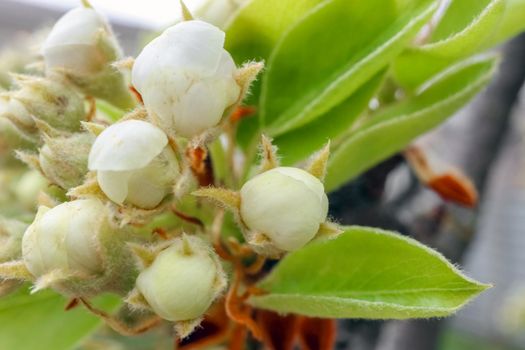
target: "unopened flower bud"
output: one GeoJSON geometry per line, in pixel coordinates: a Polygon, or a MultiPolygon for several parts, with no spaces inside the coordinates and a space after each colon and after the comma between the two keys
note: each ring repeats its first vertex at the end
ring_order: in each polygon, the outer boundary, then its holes
{"type": "Polygon", "coordinates": [[[4,262],[8,261],[13,260],[21,256],[21,248],[22,236],[28,225],[22,222],[17,220],[0,217],[0,262],[4,262]]]}
{"type": "Polygon", "coordinates": [[[174,184],[180,173],[178,161],[174,152],[168,144],[168,139],[165,133],[157,127],[147,122],[138,120],[128,120],[113,125],[104,130],[95,140],[89,156],[89,169],[97,172],[97,180],[102,191],[114,202],[118,204],[128,203],[144,209],[150,209],[156,207],[171,191],[174,184]]]}
{"type": "Polygon", "coordinates": [[[136,282],[137,291],[142,295],[151,308],[160,316],[165,319],[173,322],[190,321],[201,318],[215,299],[223,290],[226,284],[223,270],[216,254],[212,251],[210,246],[201,239],[193,236],[184,236],[177,239],[167,248],[163,250],[156,256],[151,265],[145,268],[139,275],[136,282]]]}
{"type": "Polygon", "coordinates": [[[44,146],[40,149],[39,158],[40,166],[43,172],[50,181],[65,189],[69,189],[80,185],[88,171],[87,165],[88,161],[88,156],[95,137],[88,133],[76,133],[69,136],[51,138],[46,136],[44,146]]]}
{"type": "Polygon", "coordinates": [[[250,231],[264,235],[278,249],[285,251],[291,251],[299,249],[311,240],[317,233],[321,224],[326,221],[328,209],[328,200],[321,181],[309,173],[301,169],[289,167],[278,167],[262,173],[249,180],[242,188],[240,192],[240,213],[242,220],[250,231]]]}
{"type": "Polygon", "coordinates": [[[158,118],[158,123],[168,134],[189,137],[195,136],[219,124],[226,109],[238,100],[241,90],[234,77],[236,70],[235,64],[229,53],[223,49],[225,34],[215,26],[198,20],[192,20],[179,23],[169,28],[162,34],[147,45],[136,59],[132,72],[132,81],[135,87],[141,94],[148,111],[158,118]]]}
{"type": "Polygon", "coordinates": [[[6,118],[1,116],[1,111],[0,113],[0,155],[2,158],[2,163],[11,157],[11,151],[18,149],[30,149],[34,147],[33,140],[29,138],[18,129],[11,121],[6,118]]]}
{"type": "Polygon", "coordinates": [[[34,221],[27,229],[22,240],[22,252],[23,260],[28,271],[35,277],[37,290],[49,286],[65,294],[72,295],[89,295],[102,291],[118,291],[123,292],[122,287],[124,277],[121,270],[130,256],[124,256],[123,252],[127,251],[124,245],[119,243],[120,235],[115,230],[109,219],[108,209],[97,199],[86,199],[63,203],[51,209],[41,206],[34,221]]]}
{"type": "MultiPolygon", "coordinates": [[[[40,120],[52,127],[60,130],[75,131],[79,130],[81,125],[80,121],[84,119],[86,115],[83,98],[64,82],[54,79],[32,76],[17,76],[17,83],[20,87],[20,89],[13,91],[10,96],[12,100],[11,104],[17,102],[22,104],[29,115],[24,115],[17,124],[28,133],[34,133],[36,127],[33,118],[40,120]]],[[[21,110],[19,116],[23,115],[21,110]]]]}
{"type": "Polygon", "coordinates": [[[29,143],[37,143],[38,141],[37,130],[31,114],[24,105],[23,103],[16,99],[6,96],[0,96],[0,118],[2,121],[2,134],[9,138],[3,140],[9,145],[14,144],[14,145],[25,140],[29,143]]]}
{"type": "Polygon", "coordinates": [[[36,170],[29,170],[22,176],[15,186],[14,190],[17,200],[26,208],[30,210],[35,210],[37,206],[38,201],[38,197],[42,190],[46,189],[48,185],[48,181],[36,170]]]}
{"type": "Polygon", "coordinates": [[[66,74],[73,82],[87,93],[107,100],[123,108],[130,107],[133,102],[125,84],[123,75],[110,65],[122,56],[121,50],[117,42],[108,22],[98,13],[93,8],[75,8],[68,12],[57,21],[43,45],[42,52],[46,66],[48,72],[58,70],[66,74]]]}

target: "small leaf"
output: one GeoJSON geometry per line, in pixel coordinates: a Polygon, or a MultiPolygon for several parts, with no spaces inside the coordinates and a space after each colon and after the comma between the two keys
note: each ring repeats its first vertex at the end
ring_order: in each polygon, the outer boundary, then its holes
{"type": "MultiPolygon", "coordinates": [[[[73,348],[77,345],[98,327],[102,323],[99,319],[80,307],[65,311],[68,300],[50,290],[45,290],[30,296],[28,288],[23,288],[18,292],[0,299],[0,322],[2,326],[0,330],[0,349],[41,349],[68,350],[73,348]]],[[[97,305],[109,310],[114,310],[120,302],[118,298],[107,295],[96,299],[97,305]]]]}
{"type": "Polygon", "coordinates": [[[436,2],[424,0],[418,1],[374,0],[363,1],[331,0],[323,3],[315,8],[284,35],[277,45],[268,61],[266,74],[263,78],[260,106],[261,119],[272,137],[304,125],[322,115],[343,101],[384,67],[403,50],[406,45],[429,18],[435,9],[436,2]]]}
{"type": "Polygon", "coordinates": [[[439,317],[446,316],[455,312],[472,298],[489,287],[465,276],[440,254],[412,239],[387,231],[356,226],[347,228],[345,232],[336,239],[324,242],[313,242],[302,249],[287,255],[257,287],[269,293],[251,297],[250,303],[257,307],[284,313],[294,313],[314,317],[342,318],[395,319],[439,317]]]}
{"type": "Polygon", "coordinates": [[[491,56],[462,62],[428,81],[416,95],[404,101],[380,111],[349,136],[333,153],[329,161],[325,187],[329,191],[334,190],[370,167],[407,146],[413,139],[438,125],[464,105],[484,87],[493,75],[497,60],[491,56]]]}

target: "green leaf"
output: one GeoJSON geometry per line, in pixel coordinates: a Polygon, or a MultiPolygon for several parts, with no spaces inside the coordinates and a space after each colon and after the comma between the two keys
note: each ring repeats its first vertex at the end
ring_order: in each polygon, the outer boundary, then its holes
{"type": "MultiPolygon", "coordinates": [[[[68,311],[63,310],[67,303],[67,299],[49,290],[42,291],[30,296],[28,289],[24,289],[14,294],[0,299],[0,348],[21,350],[42,349],[65,350],[74,348],[101,324],[99,318],[90,314],[81,306],[68,311]]],[[[105,296],[95,299],[97,306],[106,309],[113,309],[120,303],[118,298],[111,296],[105,296]]]]}
{"type": "Polygon", "coordinates": [[[384,159],[401,150],[409,144],[413,139],[435,127],[441,123],[469,101],[473,97],[489,82],[494,72],[497,59],[493,57],[481,57],[461,62],[426,82],[423,86],[413,97],[380,111],[363,124],[340,144],[333,153],[329,161],[325,186],[328,191],[334,190],[362,172],[384,159]]]}
{"type": "Polygon", "coordinates": [[[237,63],[241,63],[250,60],[266,60],[269,56],[275,45],[284,32],[298,20],[308,11],[324,0],[252,0],[247,5],[242,8],[230,24],[226,30],[226,39],[225,48],[230,52],[237,63]]]}
{"type": "MultiPolygon", "coordinates": [[[[252,0],[246,6],[242,8],[228,27],[226,31],[226,48],[238,64],[251,60],[267,60],[276,43],[283,34],[308,11],[324,0],[252,0]]],[[[250,146],[258,136],[260,126],[258,115],[240,121],[237,136],[237,141],[241,146],[246,148],[250,146]]],[[[248,97],[243,103],[255,106],[259,105],[260,87],[260,79],[253,84],[248,97]]]]}
{"type": "Polygon", "coordinates": [[[399,83],[409,89],[414,89],[427,79],[459,60],[485,50],[509,38],[525,29],[525,0],[454,0],[449,7],[433,34],[430,42],[419,47],[409,48],[398,57],[394,64],[394,76],[399,83]]]}
{"type": "Polygon", "coordinates": [[[489,287],[465,276],[440,254],[414,240],[394,233],[376,229],[361,227],[350,227],[334,241],[314,242],[301,249],[286,256],[258,286],[269,293],[249,299],[254,306],[283,313],[293,313],[316,317],[339,318],[396,319],[438,317],[446,316],[455,312],[472,298],[489,287]]]}
{"type": "Polygon", "coordinates": [[[284,165],[291,165],[303,160],[322,147],[329,140],[335,142],[341,137],[350,131],[354,124],[367,108],[370,101],[383,81],[385,71],[382,71],[374,76],[373,78],[362,86],[353,94],[339,105],[314,121],[300,128],[293,130],[275,138],[272,142],[278,147],[281,163],[284,165]]]}
{"type": "Polygon", "coordinates": [[[269,59],[263,82],[260,104],[262,120],[271,136],[275,136],[308,123],[341,103],[374,75],[388,65],[391,60],[400,53],[421,27],[430,17],[436,6],[435,1],[375,0],[360,1],[332,0],[323,3],[313,9],[282,37],[269,59]]]}

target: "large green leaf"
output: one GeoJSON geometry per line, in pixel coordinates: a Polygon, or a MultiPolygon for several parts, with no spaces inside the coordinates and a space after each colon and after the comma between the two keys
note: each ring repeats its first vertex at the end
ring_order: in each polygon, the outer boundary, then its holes
{"type": "Polygon", "coordinates": [[[370,101],[383,81],[384,72],[383,70],[362,86],[353,94],[339,105],[314,121],[302,127],[286,133],[274,139],[273,143],[278,146],[282,165],[291,165],[303,160],[313,153],[318,150],[328,141],[336,142],[343,135],[348,133],[358,118],[367,108],[370,101]]]}
{"type": "MultiPolygon", "coordinates": [[[[68,311],[63,310],[67,303],[67,299],[49,290],[39,292],[31,296],[26,288],[12,295],[0,299],[0,349],[33,350],[37,349],[46,350],[65,350],[72,349],[77,345],[99,326],[101,322],[98,318],[86,312],[82,306],[68,311]]],[[[106,309],[114,309],[119,302],[117,298],[110,296],[105,296],[96,300],[96,306],[106,309]]]]}
{"type": "Polygon", "coordinates": [[[435,8],[435,2],[428,0],[372,0],[362,1],[332,0],[323,3],[313,9],[284,35],[270,56],[263,82],[260,104],[261,108],[261,117],[270,135],[277,136],[287,131],[304,125],[327,112],[342,102],[375,74],[389,64],[392,59],[400,53],[421,27],[430,17],[435,8]]]}
{"type": "Polygon", "coordinates": [[[394,74],[397,80],[404,86],[410,89],[414,89],[427,79],[457,61],[487,49],[511,37],[525,28],[525,0],[454,0],[449,7],[433,34],[430,42],[422,46],[409,48],[398,57],[394,64],[394,74]]]}
{"type": "Polygon", "coordinates": [[[440,254],[412,239],[393,233],[376,229],[360,227],[349,227],[339,238],[325,242],[314,242],[302,249],[286,256],[258,286],[268,293],[249,299],[256,307],[268,309],[283,313],[294,313],[317,317],[344,318],[397,319],[448,316],[456,311],[473,297],[488,287],[465,276],[440,254]]]}
{"type": "Polygon", "coordinates": [[[391,155],[401,150],[415,138],[438,125],[464,105],[484,87],[493,75],[497,59],[493,57],[482,57],[461,62],[428,81],[415,95],[404,101],[380,111],[347,138],[335,151],[330,158],[325,186],[328,191],[334,190],[370,167],[391,155]]]}

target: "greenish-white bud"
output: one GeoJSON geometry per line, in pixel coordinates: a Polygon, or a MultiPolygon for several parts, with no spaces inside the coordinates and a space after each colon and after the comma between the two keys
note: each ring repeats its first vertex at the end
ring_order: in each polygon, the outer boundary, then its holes
{"type": "Polygon", "coordinates": [[[132,82],[136,89],[141,93],[146,109],[158,118],[158,123],[168,134],[187,137],[193,137],[219,124],[227,108],[234,104],[239,98],[241,89],[235,79],[236,66],[230,54],[224,48],[225,33],[211,24],[196,20],[180,22],[169,28],[146,46],[136,59],[132,72],[132,82]]]}
{"type": "Polygon", "coordinates": [[[125,293],[129,287],[130,281],[134,276],[129,264],[131,257],[121,240],[123,239],[121,232],[117,232],[110,219],[108,210],[98,199],[84,199],[61,204],[51,209],[41,206],[34,221],[25,231],[22,241],[22,257],[27,269],[35,279],[36,289],[51,287],[64,294],[78,296],[87,296],[106,291],[125,293]]]}
{"type": "Polygon", "coordinates": [[[150,266],[146,267],[139,275],[136,282],[136,287],[148,304],[158,315],[167,320],[175,322],[191,321],[201,318],[216,298],[224,289],[226,284],[224,272],[217,256],[206,242],[199,238],[192,236],[185,236],[175,239],[172,244],[157,255],[150,266]]]}
{"type": "Polygon", "coordinates": [[[37,206],[38,201],[38,197],[41,192],[47,188],[48,182],[38,171],[34,170],[29,170],[21,176],[20,180],[16,184],[14,188],[15,194],[18,201],[26,208],[30,210],[35,210],[37,206]]]}
{"type": "Polygon", "coordinates": [[[244,184],[240,192],[240,214],[243,222],[251,232],[267,238],[274,247],[283,251],[293,251],[302,247],[312,239],[319,230],[321,224],[326,221],[328,210],[328,200],[322,183],[319,179],[302,169],[289,167],[278,167],[259,174],[244,184]]]}
{"type": "Polygon", "coordinates": [[[43,45],[42,52],[48,73],[58,71],[66,74],[74,83],[88,94],[107,100],[123,108],[132,107],[133,101],[127,89],[123,75],[110,65],[115,61],[121,58],[122,52],[107,20],[91,8],[83,7],[72,9],[58,20],[43,45]]]}
{"type": "Polygon", "coordinates": [[[162,130],[148,122],[136,120],[127,120],[110,126],[97,137],[94,143],[89,156],[89,169],[97,172],[97,180],[101,189],[109,199],[118,204],[128,203],[144,209],[150,209],[155,207],[171,192],[176,180],[180,175],[179,163],[174,152],[168,142],[168,138],[162,130]]]}
{"type": "Polygon", "coordinates": [[[1,141],[6,142],[6,148],[12,144],[14,148],[18,148],[16,144],[24,144],[22,143],[35,144],[39,142],[38,138],[37,129],[32,116],[23,103],[18,100],[5,95],[0,96],[0,117],[2,129],[2,135],[7,137],[1,141]]]}
{"type": "Polygon", "coordinates": [[[22,241],[22,237],[28,225],[27,224],[17,220],[0,217],[0,262],[4,262],[16,259],[21,256],[22,248],[21,249],[22,241]]]}
{"type": "Polygon", "coordinates": [[[39,157],[40,167],[47,178],[53,183],[65,189],[69,189],[80,185],[88,171],[87,165],[88,161],[88,156],[95,137],[88,133],[76,133],[68,136],[58,137],[46,137],[44,145],[40,150],[39,157]]]}
{"type": "MultiPolygon", "coordinates": [[[[74,131],[79,130],[81,126],[80,122],[84,119],[86,115],[84,103],[84,99],[69,85],[65,82],[59,80],[33,76],[17,76],[17,84],[21,87],[17,90],[14,90],[10,95],[13,104],[16,100],[24,107],[28,114],[21,118],[18,124],[28,133],[34,133],[36,128],[33,118],[43,121],[50,126],[59,130],[74,131]]],[[[23,115],[20,110],[19,115],[23,115]]]]}
{"type": "Polygon", "coordinates": [[[4,117],[0,116],[0,155],[2,159],[1,163],[12,157],[11,152],[17,149],[31,149],[35,147],[34,140],[29,138],[18,129],[11,121],[4,117]]]}

